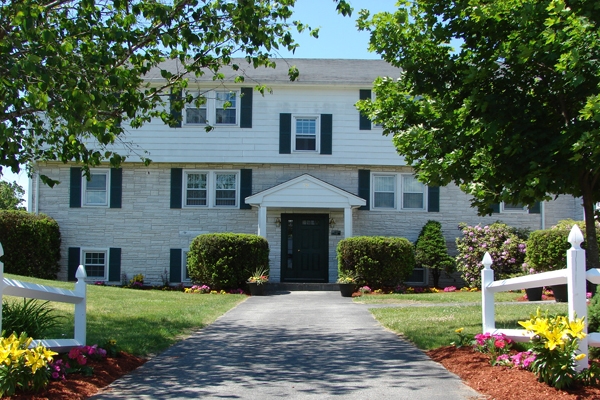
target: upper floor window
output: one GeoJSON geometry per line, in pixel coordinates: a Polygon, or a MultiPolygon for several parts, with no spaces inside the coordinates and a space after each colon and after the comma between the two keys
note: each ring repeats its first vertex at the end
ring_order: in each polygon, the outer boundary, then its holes
{"type": "Polygon", "coordinates": [[[87,206],[108,206],[109,184],[109,170],[94,170],[90,172],[90,177],[89,181],[85,176],[82,177],[83,197],[83,203],[87,206]]]}
{"type": "Polygon", "coordinates": [[[206,102],[198,107],[193,104],[187,105],[185,111],[186,113],[185,117],[186,125],[208,124],[219,125],[238,125],[239,117],[238,97],[239,91],[210,91],[204,94],[206,102]]]}
{"type": "Polygon", "coordinates": [[[184,203],[185,207],[193,207],[197,206],[212,207],[237,207],[237,194],[239,190],[239,185],[238,172],[220,171],[191,171],[184,171],[184,203]]]}
{"type": "Polygon", "coordinates": [[[387,174],[373,174],[373,200],[372,204],[374,209],[426,210],[426,186],[417,180],[415,176],[411,174],[397,174],[393,173],[387,174]]]}
{"type": "Polygon", "coordinates": [[[318,117],[295,117],[294,126],[294,151],[317,151],[318,135],[318,117]]]}

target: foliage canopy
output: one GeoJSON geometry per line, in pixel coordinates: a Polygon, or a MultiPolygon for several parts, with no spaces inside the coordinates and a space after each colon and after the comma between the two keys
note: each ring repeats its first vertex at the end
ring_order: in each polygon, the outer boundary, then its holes
{"type": "MultiPolygon", "coordinates": [[[[388,62],[404,70],[400,80],[381,78],[374,83],[375,100],[361,102],[359,108],[374,121],[382,123],[386,134],[393,134],[397,151],[415,168],[420,180],[437,186],[454,182],[473,197],[472,204],[482,214],[490,213],[492,204],[502,201],[532,205],[536,201],[563,194],[583,197],[587,226],[593,226],[593,203],[600,201],[600,2],[587,0],[474,0],[467,2],[452,0],[401,1],[395,14],[381,13],[371,17],[363,10],[359,19],[359,28],[371,31],[370,46],[388,62]]],[[[598,248],[589,246],[588,257],[598,264],[598,248]]],[[[589,228],[588,237],[596,234],[589,228]]]]}

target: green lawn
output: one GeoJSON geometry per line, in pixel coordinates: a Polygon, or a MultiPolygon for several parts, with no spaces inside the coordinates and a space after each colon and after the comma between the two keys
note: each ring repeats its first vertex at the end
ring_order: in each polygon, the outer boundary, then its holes
{"type": "MultiPolygon", "coordinates": [[[[432,303],[481,303],[482,299],[482,292],[462,292],[458,291],[456,292],[422,293],[420,294],[396,294],[374,295],[368,295],[354,298],[355,302],[370,304],[409,304],[432,303]]],[[[495,293],[495,302],[512,302],[524,295],[523,293],[503,292],[495,293]]]]}
{"type": "MultiPolygon", "coordinates": [[[[121,350],[140,356],[147,356],[159,353],[177,341],[194,331],[204,327],[247,298],[243,295],[189,294],[172,291],[124,289],[123,288],[87,285],[87,343],[101,345],[108,340],[114,339],[121,350]]],[[[48,338],[73,338],[74,305],[51,302],[50,305],[61,315],[65,317],[61,325],[52,331],[48,338]]],[[[13,279],[70,289],[74,289],[74,283],[43,280],[7,274],[5,276],[13,279]]]]}
{"type": "MultiPolygon", "coordinates": [[[[370,310],[378,321],[384,326],[403,336],[421,349],[427,350],[449,345],[458,338],[455,329],[464,328],[463,333],[471,335],[482,333],[482,313],[480,305],[472,306],[465,306],[450,304],[446,306],[418,307],[402,307],[380,308],[370,310]]],[[[567,303],[530,304],[526,302],[517,305],[497,304],[495,308],[496,328],[522,328],[517,322],[526,320],[540,307],[544,313],[547,309],[551,313],[567,313],[567,303]]]]}

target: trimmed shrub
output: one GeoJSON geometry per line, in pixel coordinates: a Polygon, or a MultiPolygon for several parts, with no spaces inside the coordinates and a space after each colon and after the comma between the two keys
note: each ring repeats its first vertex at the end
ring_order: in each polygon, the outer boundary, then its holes
{"type": "Polygon", "coordinates": [[[267,240],[259,236],[249,234],[218,233],[198,235],[192,242],[188,253],[187,266],[190,277],[193,282],[205,284],[215,290],[230,289],[236,289],[242,287],[253,272],[260,268],[269,271],[269,249],[267,240]]]}
{"type": "Polygon", "coordinates": [[[3,260],[5,272],[25,276],[35,277],[45,279],[56,279],[59,269],[61,237],[58,223],[53,219],[42,214],[37,215],[22,211],[0,211],[0,239],[4,252],[3,260]]]}
{"type": "Polygon", "coordinates": [[[386,237],[377,236],[373,237],[360,236],[343,239],[338,244],[337,251],[339,275],[353,274],[357,276],[360,284],[373,287],[394,286],[402,282],[411,275],[415,264],[414,247],[406,238],[386,237]]]}
{"type": "Polygon", "coordinates": [[[456,258],[457,268],[461,273],[462,278],[470,288],[481,288],[481,271],[483,267],[482,260],[485,253],[489,252],[493,261],[492,268],[495,273],[495,279],[505,279],[515,274],[521,274],[527,247],[525,241],[519,238],[512,228],[500,221],[487,226],[469,226],[460,223],[459,227],[462,231],[464,237],[455,239],[459,253],[456,258]]]}
{"type": "Polygon", "coordinates": [[[442,232],[442,226],[439,221],[429,220],[423,227],[415,244],[415,260],[416,266],[429,269],[432,274],[434,287],[438,287],[441,274],[443,272],[450,274],[455,271],[456,267],[455,261],[448,253],[445,239],[442,232]]]}
{"type": "MultiPolygon", "coordinates": [[[[562,220],[549,229],[539,230],[532,232],[527,242],[527,253],[525,261],[529,269],[536,272],[542,272],[562,269],[566,268],[566,252],[571,246],[568,241],[568,237],[573,225],[577,224],[585,237],[586,227],[584,221],[562,220]]],[[[596,230],[598,234],[598,240],[600,246],[600,229],[596,225],[596,230]]],[[[585,249],[585,241],[581,246],[585,249]]]]}

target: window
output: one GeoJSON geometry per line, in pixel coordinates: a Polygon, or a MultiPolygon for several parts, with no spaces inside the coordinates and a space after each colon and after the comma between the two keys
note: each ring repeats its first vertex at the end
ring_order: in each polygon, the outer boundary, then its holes
{"type": "Polygon", "coordinates": [[[207,173],[188,173],[186,179],[187,183],[186,194],[186,205],[191,206],[207,206],[207,173]]]}
{"type": "Polygon", "coordinates": [[[204,94],[206,98],[206,102],[199,107],[195,107],[195,105],[187,105],[185,111],[186,112],[185,119],[186,125],[212,124],[219,125],[237,125],[239,118],[238,95],[238,91],[210,91],[204,94]]]}
{"type": "Polygon", "coordinates": [[[238,172],[222,171],[184,171],[184,207],[237,207],[237,194],[239,190],[239,183],[238,172]]]}
{"type": "Polygon", "coordinates": [[[101,171],[95,170],[90,173],[90,177],[89,181],[85,176],[82,177],[83,197],[83,204],[87,206],[108,206],[108,200],[109,176],[109,170],[103,170],[101,171]]]}
{"type": "Polygon", "coordinates": [[[318,117],[295,117],[294,126],[294,151],[317,151],[318,136],[318,117]]]}
{"type": "Polygon", "coordinates": [[[409,283],[415,283],[422,284],[426,283],[426,269],[424,268],[414,267],[411,276],[404,282],[409,283]]]}
{"type": "Polygon", "coordinates": [[[103,250],[99,251],[93,250],[82,250],[82,256],[83,264],[86,270],[87,278],[106,279],[107,261],[107,251],[103,250]]]}
{"type": "Polygon", "coordinates": [[[402,184],[403,200],[402,209],[424,209],[424,199],[425,185],[418,181],[414,175],[402,175],[402,184]]]}
{"type": "Polygon", "coordinates": [[[374,208],[395,208],[395,190],[396,176],[374,176],[374,208]]]}
{"type": "Polygon", "coordinates": [[[426,186],[417,180],[415,176],[411,174],[373,174],[373,200],[372,204],[374,209],[390,209],[411,210],[424,211],[426,208],[426,186]]]}
{"type": "Polygon", "coordinates": [[[509,212],[524,213],[528,212],[528,208],[522,204],[519,203],[515,204],[503,203],[505,202],[501,203],[501,212],[509,212]]]}

